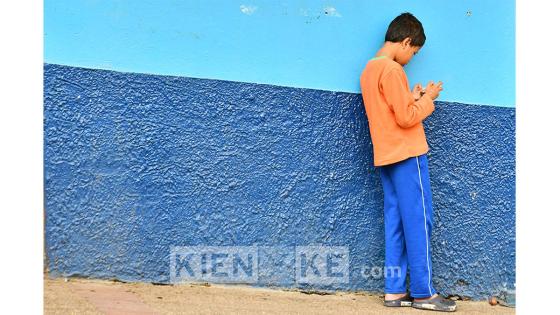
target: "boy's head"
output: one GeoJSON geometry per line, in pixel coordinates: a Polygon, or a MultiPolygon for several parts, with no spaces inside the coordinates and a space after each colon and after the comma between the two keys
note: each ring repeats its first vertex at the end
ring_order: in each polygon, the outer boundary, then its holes
{"type": "Polygon", "coordinates": [[[395,18],[390,24],[386,33],[385,40],[386,42],[390,42],[398,45],[399,47],[396,54],[396,61],[402,65],[405,65],[420,49],[424,45],[426,38],[423,27],[420,21],[410,13],[406,12],[395,18]]]}

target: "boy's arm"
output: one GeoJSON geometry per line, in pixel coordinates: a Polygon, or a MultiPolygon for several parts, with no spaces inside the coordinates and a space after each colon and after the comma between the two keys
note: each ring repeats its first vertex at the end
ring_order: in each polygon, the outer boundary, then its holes
{"type": "Polygon", "coordinates": [[[381,86],[386,100],[390,108],[394,112],[397,124],[403,128],[409,128],[419,123],[432,113],[435,109],[433,101],[429,96],[425,94],[416,101],[409,90],[408,84],[404,72],[397,69],[393,69],[387,73],[381,81],[381,86]]]}

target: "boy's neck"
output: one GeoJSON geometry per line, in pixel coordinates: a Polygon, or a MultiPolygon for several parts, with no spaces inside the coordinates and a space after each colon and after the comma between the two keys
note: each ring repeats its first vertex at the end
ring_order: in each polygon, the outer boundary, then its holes
{"type": "Polygon", "coordinates": [[[378,51],[375,57],[384,56],[394,61],[396,61],[396,50],[399,48],[397,43],[385,42],[383,46],[378,51]]]}

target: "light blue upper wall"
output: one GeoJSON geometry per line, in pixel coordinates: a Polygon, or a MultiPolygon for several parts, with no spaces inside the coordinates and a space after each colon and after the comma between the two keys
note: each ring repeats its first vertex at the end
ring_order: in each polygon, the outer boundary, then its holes
{"type": "Polygon", "coordinates": [[[419,18],[424,26],[427,38],[424,48],[406,67],[410,83],[443,80],[444,88],[439,100],[512,107],[515,106],[515,2],[511,0],[490,1],[444,0],[420,1],[393,0],[377,1],[236,1],[214,0],[168,1],[161,0],[109,1],[45,0],[45,62],[76,66],[134,72],[187,76],[351,92],[360,92],[359,77],[364,66],[382,44],[387,26],[394,17],[407,10],[419,18]]]}

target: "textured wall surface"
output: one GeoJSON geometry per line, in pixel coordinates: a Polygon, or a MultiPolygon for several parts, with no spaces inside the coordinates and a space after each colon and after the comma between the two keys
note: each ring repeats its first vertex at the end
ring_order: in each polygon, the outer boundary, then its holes
{"type": "MultiPolygon", "coordinates": [[[[367,264],[382,266],[384,257],[382,191],[378,171],[373,166],[371,143],[361,96],[357,94],[214,80],[127,73],[45,64],[44,125],[46,236],[49,272],[54,276],[79,276],[168,283],[170,246],[211,245],[253,245],[283,247],[288,253],[293,246],[317,244],[349,247],[351,279],[348,284],[310,287],[314,289],[331,289],[383,291],[383,279],[364,278],[360,269],[367,264]]],[[[430,148],[429,163],[434,205],[433,270],[435,287],[441,292],[480,298],[515,283],[515,108],[509,108],[437,102],[435,112],[424,123],[430,148]]],[[[292,287],[306,287],[294,283],[293,266],[277,264],[263,256],[263,262],[277,267],[276,272],[262,275],[260,285],[292,287]]]]}

